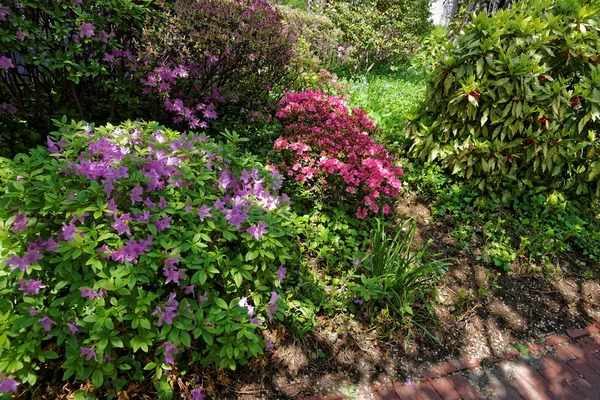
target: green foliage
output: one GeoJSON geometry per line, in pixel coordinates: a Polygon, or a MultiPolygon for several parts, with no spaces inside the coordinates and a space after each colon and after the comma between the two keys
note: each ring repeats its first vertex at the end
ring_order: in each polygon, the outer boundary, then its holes
{"type": "Polygon", "coordinates": [[[6,7],[1,5],[4,23],[0,21],[0,65],[10,59],[10,64],[0,67],[0,128],[4,141],[0,143],[0,155],[10,156],[40,143],[43,136],[33,132],[49,132],[52,128],[51,119],[65,115],[97,121],[129,117],[138,109],[139,103],[137,82],[132,79],[131,70],[136,63],[135,46],[146,16],[155,13],[156,8],[151,0],[101,0],[84,2],[68,0],[31,0],[19,2],[5,2],[6,7]],[[15,112],[3,113],[2,104],[10,104],[15,112]]]}
{"type": "Polygon", "coordinates": [[[284,277],[280,273],[283,262],[293,275],[294,255],[291,241],[296,235],[287,201],[278,195],[279,180],[277,172],[260,164],[254,156],[239,153],[239,136],[225,133],[226,142],[219,143],[193,134],[183,135],[154,123],[129,122],[95,128],[80,122],[68,124],[63,117],[48,149],[39,147],[12,160],[1,159],[0,244],[0,374],[10,375],[33,386],[39,370],[52,358],[64,369],[63,379],[92,380],[94,386],[118,391],[132,380],[142,380],[149,370],[160,380],[157,387],[166,397],[171,390],[165,372],[174,367],[178,353],[180,371],[192,362],[234,369],[262,352],[264,344],[259,329],[266,319],[283,319],[283,302],[277,300],[284,277]]]}
{"type": "Polygon", "coordinates": [[[316,72],[321,68],[329,68],[339,64],[342,54],[338,48],[342,39],[342,33],[327,16],[313,12],[282,6],[278,7],[283,13],[284,22],[289,26],[289,30],[295,34],[298,39],[294,46],[295,59],[293,62],[295,67],[300,69],[300,73],[316,72]]]}
{"type": "Polygon", "coordinates": [[[350,79],[351,89],[350,106],[355,107],[360,107],[366,110],[369,116],[382,131],[385,141],[390,147],[399,152],[403,152],[408,142],[404,134],[406,115],[413,111],[426,97],[426,76],[422,69],[410,69],[405,63],[398,66],[392,64],[374,68],[370,74],[362,76],[358,79],[350,79]]]}
{"type": "Polygon", "coordinates": [[[325,13],[344,34],[342,56],[347,59],[348,65],[353,72],[368,71],[376,65],[388,62],[392,60],[405,60],[417,46],[419,37],[430,29],[429,16],[430,0],[404,0],[400,1],[355,2],[335,1],[328,3],[325,13]]]}
{"type": "Polygon", "coordinates": [[[480,191],[501,192],[508,196],[510,192],[523,192],[530,188],[550,192],[555,189],[581,194],[600,194],[600,161],[598,135],[600,116],[600,18],[597,4],[568,0],[557,1],[539,0],[533,2],[517,2],[511,10],[500,11],[490,16],[483,13],[476,16],[457,39],[457,43],[448,49],[433,73],[427,101],[419,117],[413,118],[407,133],[415,139],[413,154],[421,160],[437,160],[452,173],[465,178],[480,191]]]}
{"type": "Polygon", "coordinates": [[[444,274],[449,263],[436,259],[441,254],[431,254],[426,250],[431,243],[431,239],[421,248],[416,250],[413,242],[417,227],[417,220],[409,219],[403,224],[397,227],[395,235],[389,237],[383,224],[378,219],[376,228],[371,232],[372,252],[365,263],[369,274],[360,275],[361,286],[350,286],[350,293],[370,305],[382,308],[398,319],[399,323],[405,326],[416,325],[428,333],[424,326],[415,320],[413,306],[418,301],[422,302],[428,306],[428,295],[435,291],[435,286],[440,276],[444,274]]]}

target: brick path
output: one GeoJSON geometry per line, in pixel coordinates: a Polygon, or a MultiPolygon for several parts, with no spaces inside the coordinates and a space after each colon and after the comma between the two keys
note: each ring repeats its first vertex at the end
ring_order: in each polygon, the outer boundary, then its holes
{"type": "MultiPolygon", "coordinates": [[[[600,400],[600,320],[585,329],[568,330],[565,335],[557,335],[547,338],[543,344],[530,346],[526,357],[517,352],[510,352],[497,359],[487,360],[490,364],[484,367],[480,360],[462,361],[451,361],[432,371],[424,371],[421,375],[421,379],[408,386],[403,382],[398,382],[393,386],[375,386],[370,389],[375,400],[469,400],[473,399],[542,400],[600,400]]],[[[331,395],[325,398],[322,394],[302,400],[332,400],[345,399],[343,395],[331,395]]]]}

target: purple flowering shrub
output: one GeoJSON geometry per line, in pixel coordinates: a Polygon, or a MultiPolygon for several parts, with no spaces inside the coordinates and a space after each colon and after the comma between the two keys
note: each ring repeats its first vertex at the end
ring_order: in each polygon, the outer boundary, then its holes
{"type": "Polygon", "coordinates": [[[172,114],[175,121],[193,129],[206,127],[216,118],[224,113],[237,116],[242,115],[253,121],[272,101],[272,92],[285,83],[285,79],[290,71],[289,63],[293,55],[292,47],[295,39],[282,21],[282,13],[263,0],[177,0],[173,10],[158,18],[144,30],[141,57],[143,61],[140,70],[145,76],[140,80],[147,93],[154,93],[158,95],[166,110],[172,114]]]}
{"type": "Polygon", "coordinates": [[[90,379],[97,388],[109,380],[117,391],[132,379],[143,380],[145,370],[153,370],[162,385],[166,384],[165,371],[195,362],[233,369],[264,351],[264,342],[259,330],[272,319],[282,319],[281,283],[286,279],[286,266],[292,261],[291,242],[295,235],[287,196],[280,194],[281,177],[274,167],[263,166],[252,156],[238,156],[237,134],[226,134],[226,143],[217,143],[201,135],[181,134],[152,123],[131,122],[94,128],[81,122],[68,124],[65,117],[44,147],[16,156],[14,162],[4,159],[0,175],[0,288],[0,376],[33,385],[38,371],[49,359],[64,369],[63,378],[90,379]]]}
{"type": "Polygon", "coordinates": [[[135,45],[147,15],[155,13],[158,8],[146,0],[125,0],[117,2],[110,0],[83,1],[79,0],[34,0],[26,1],[0,0],[0,130],[0,155],[13,154],[40,143],[43,135],[22,135],[23,131],[32,131],[48,132],[52,129],[51,118],[65,114],[96,121],[111,119],[121,120],[137,111],[139,90],[132,85],[138,85],[132,75],[137,66],[135,45]]]}

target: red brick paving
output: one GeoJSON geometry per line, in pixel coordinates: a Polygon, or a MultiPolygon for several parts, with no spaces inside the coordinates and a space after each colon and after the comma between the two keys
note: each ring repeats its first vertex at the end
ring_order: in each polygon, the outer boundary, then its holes
{"type": "MultiPolygon", "coordinates": [[[[470,370],[480,367],[481,360],[469,360],[451,361],[431,371],[422,371],[422,381],[409,386],[397,381],[393,386],[379,386],[370,388],[376,400],[481,400],[485,398],[510,400],[600,400],[600,321],[595,321],[593,326],[582,329],[569,330],[566,335],[555,335],[546,339],[543,345],[535,345],[528,347],[533,354],[539,351],[551,350],[549,354],[529,355],[529,359],[538,361],[537,369],[528,364],[526,360],[520,359],[513,360],[519,365],[520,375],[512,379],[492,374],[487,375],[488,381],[482,388],[489,397],[482,394],[467,378],[462,370],[470,370]]],[[[494,359],[497,363],[510,358],[518,357],[519,353],[512,351],[494,359]]],[[[322,394],[302,400],[325,400],[322,394]]],[[[328,400],[344,399],[342,395],[329,395],[328,400]]]]}

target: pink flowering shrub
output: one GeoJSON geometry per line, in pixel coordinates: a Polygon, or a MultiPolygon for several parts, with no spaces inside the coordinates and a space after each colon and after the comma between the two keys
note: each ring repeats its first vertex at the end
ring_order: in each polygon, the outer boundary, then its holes
{"type": "Polygon", "coordinates": [[[373,135],[376,131],[373,122],[364,110],[357,108],[350,113],[344,101],[338,97],[310,91],[296,94],[288,93],[280,103],[280,109],[276,115],[283,125],[285,132],[275,143],[274,151],[281,154],[281,168],[283,174],[298,182],[305,182],[321,194],[322,199],[331,204],[348,203],[356,206],[356,216],[362,220],[370,213],[389,213],[401,187],[400,177],[404,174],[402,169],[394,164],[394,160],[383,146],[376,143],[373,135]]]}
{"type": "Polygon", "coordinates": [[[66,117],[47,141],[47,149],[40,147],[9,162],[5,159],[0,176],[0,288],[0,378],[23,384],[35,385],[37,372],[50,358],[64,369],[63,379],[90,379],[97,388],[107,382],[117,391],[130,381],[144,379],[143,370],[154,370],[162,385],[167,384],[164,372],[179,364],[180,370],[190,363],[215,364],[223,368],[234,368],[263,352],[264,342],[258,330],[272,319],[282,319],[281,287],[292,259],[291,242],[295,235],[287,197],[280,193],[281,177],[274,167],[263,167],[254,157],[237,155],[237,135],[227,135],[228,142],[217,144],[201,135],[181,134],[152,123],[126,122],[119,126],[92,127],[83,123],[66,124],[66,117]]]}
{"type": "Polygon", "coordinates": [[[290,71],[289,62],[292,58],[292,46],[295,40],[282,21],[282,13],[263,0],[177,0],[172,11],[159,18],[145,30],[142,40],[143,46],[141,57],[144,63],[141,69],[145,75],[141,80],[146,93],[157,93],[165,107],[174,117],[175,122],[191,128],[205,128],[223,111],[253,119],[272,101],[272,91],[282,85],[290,71]]]}

